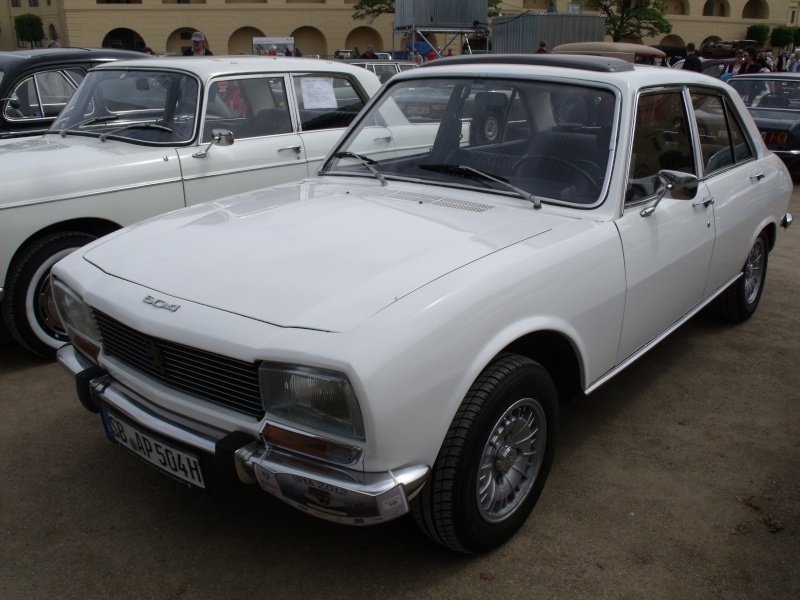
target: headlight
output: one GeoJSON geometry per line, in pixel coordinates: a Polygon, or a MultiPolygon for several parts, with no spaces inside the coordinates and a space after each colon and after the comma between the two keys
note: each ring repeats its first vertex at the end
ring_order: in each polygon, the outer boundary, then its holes
{"type": "Polygon", "coordinates": [[[54,277],[51,281],[51,289],[59,316],[74,346],[95,360],[99,354],[101,343],[101,335],[96,324],[92,310],[77,293],[64,283],[54,277]]]}
{"type": "Polygon", "coordinates": [[[283,418],[297,424],[307,425],[316,429],[363,441],[365,437],[363,421],[358,401],[347,377],[337,372],[268,363],[262,363],[260,370],[260,380],[262,401],[265,411],[269,414],[283,418]]]}

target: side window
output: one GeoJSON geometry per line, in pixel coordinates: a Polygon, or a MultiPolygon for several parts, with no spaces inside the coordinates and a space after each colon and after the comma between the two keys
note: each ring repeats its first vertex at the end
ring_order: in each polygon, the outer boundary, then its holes
{"type": "Polygon", "coordinates": [[[303,131],[309,131],[340,128],[347,127],[365,104],[365,100],[361,97],[353,84],[346,78],[342,76],[320,75],[305,75],[293,78],[296,97],[303,131]]]}
{"type": "Polygon", "coordinates": [[[22,120],[42,118],[43,114],[39,101],[33,76],[21,81],[12,91],[12,95],[16,95],[20,101],[13,103],[9,101],[5,103],[4,115],[10,120],[22,120]]]}
{"type": "Polygon", "coordinates": [[[656,175],[662,169],[679,171],[696,175],[694,157],[686,113],[681,92],[677,90],[673,92],[661,92],[641,95],[638,100],[631,155],[629,177],[626,202],[634,202],[650,197],[656,193],[656,175]]]}
{"type": "Polygon", "coordinates": [[[700,140],[704,173],[707,176],[736,163],[753,157],[752,151],[738,123],[733,116],[731,109],[722,96],[705,92],[692,92],[692,102],[700,140]]]}
{"type": "Polygon", "coordinates": [[[216,81],[209,86],[209,91],[203,133],[203,142],[211,141],[213,130],[220,128],[232,131],[236,139],[246,139],[288,133],[292,131],[291,117],[285,101],[285,90],[283,77],[258,77],[256,78],[228,79],[216,81]]]}
{"type": "Polygon", "coordinates": [[[79,68],[66,68],[65,71],[66,75],[70,78],[76,87],[82,82],[86,75],[85,71],[79,68]]]}

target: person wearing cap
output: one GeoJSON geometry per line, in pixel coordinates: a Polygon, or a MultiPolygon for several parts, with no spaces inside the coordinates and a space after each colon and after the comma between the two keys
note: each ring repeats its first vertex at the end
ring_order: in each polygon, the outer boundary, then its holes
{"type": "Polygon", "coordinates": [[[191,39],[192,45],[184,51],[184,56],[212,56],[213,54],[205,45],[205,37],[201,32],[197,31],[192,34],[191,39]]]}

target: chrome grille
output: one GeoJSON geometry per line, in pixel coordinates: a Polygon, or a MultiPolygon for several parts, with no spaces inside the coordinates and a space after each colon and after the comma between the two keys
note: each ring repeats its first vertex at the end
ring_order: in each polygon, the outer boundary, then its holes
{"type": "Polygon", "coordinates": [[[102,336],[104,353],[117,359],[128,366],[165,385],[190,395],[260,419],[264,414],[260,396],[258,365],[226,357],[143,334],[96,310],[94,314],[102,336]]]}

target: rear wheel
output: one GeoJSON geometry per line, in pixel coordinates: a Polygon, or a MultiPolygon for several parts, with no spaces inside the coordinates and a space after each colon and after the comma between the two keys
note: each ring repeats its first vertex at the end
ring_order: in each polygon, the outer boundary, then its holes
{"type": "Polygon", "coordinates": [[[734,322],[742,322],[750,318],[757,309],[765,284],[768,262],[767,237],[763,230],[759,235],[749,253],[742,271],[742,276],[718,298],[716,307],[719,314],[724,318],[734,322]]]}
{"type": "Polygon", "coordinates": [[[43,236],[28,244],[15,259],[9,269],[6,293],[2,303],[2,314],[6,327],[13,338],[29,351],[41,357],[50,359],[54,358],[56,350],[69,340],[55,308],[50,290],[49,274],[51,267],[62,258],[84,245],[94,240],[94,236],[79,232],[60,232],[43,236]]]}
{"type": "Polygon", "coordinates": [[[456,551],[471,553],[486,551],[503,543],[515,534],[524,523],[541,494],[552,463],[555,446],[558,416],[557,396],[551,378],[539,364],[523,356],[504,354],[487,368],[475,382],[462,403],[448,431],[428,481],[412,504],[413,515],[421,529],[434,540],[456,551]]]}

